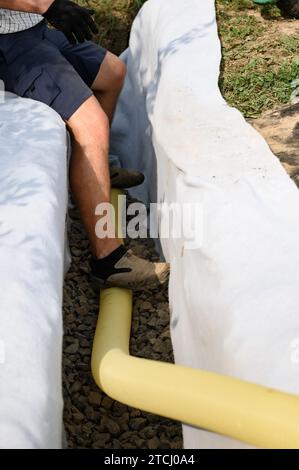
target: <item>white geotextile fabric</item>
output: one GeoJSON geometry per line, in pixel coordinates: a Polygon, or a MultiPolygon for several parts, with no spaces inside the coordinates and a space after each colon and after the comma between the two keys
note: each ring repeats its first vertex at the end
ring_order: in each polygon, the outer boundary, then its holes
{"type": "Polygon", "coordinates": [[[64,123],[54,111],[41,103],[15,97],[11,94],[6,94],[5,102],[0,104],[0,332],[0,448],[60,448],[62,443],[62,391],[61,368],[62,346],[62,291],[64,266],[65,224],[67,197],[67,177],[66,166],[67,143],[64,123]]]}
{"type": "MultiPolygon", "coordinates": [[[[260,135],[246,123],[240,112],[226,104],[217,88],[221,55],[213,0],[148,0],[135,20],[131,33],[130,46],[123,56],[127,64],[128,74],[118,107],[113,127],[112,152],[120,156],[124,166],[138,168],[146,173],[146,183],[133,193],[145,201],[192,202],[203,203],[203,244],[196,250],[187,250],[185,240],[163,239],[162,244],[164,254],[172,266],[170,285],[171,327],[176,363],[210,370],[299,394],[299,366],[294,349],[299,338],[299,195],[296,187],[260,135]]],[[[221,436],[184,426],[184,442],[186,448],[245,447],[245,445],[221,436]]]]}

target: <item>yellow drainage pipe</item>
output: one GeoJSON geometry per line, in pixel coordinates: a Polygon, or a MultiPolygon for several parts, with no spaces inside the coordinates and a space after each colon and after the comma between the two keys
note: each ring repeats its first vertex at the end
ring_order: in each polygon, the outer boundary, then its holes
{"type": "MultiPolygon", "coordinates": [[[[94,339],[92,355],[92,372],[97,385],[110,397],[129,406],[176,420],[239,440],[261,448],[299,448],[299,397],[237,379],[206,371],[129,356],[132,304],[132,291],[119,288],[103,289],[100,298],[100,312],[94,339]]],[[[115,199],[118,193],[113,190],[115,199]]]]}

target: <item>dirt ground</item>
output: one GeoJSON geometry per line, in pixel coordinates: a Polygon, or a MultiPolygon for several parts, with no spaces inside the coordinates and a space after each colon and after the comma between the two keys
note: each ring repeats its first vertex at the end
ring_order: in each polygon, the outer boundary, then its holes
{"type": "Polygon", "coordinates": [[[273,152],[280,160],[285,169],[299,187],[299,103],[296,104],[284,106],[273,111],[266,112],[263,116],[250,122],[266,140],[273,152]]]}

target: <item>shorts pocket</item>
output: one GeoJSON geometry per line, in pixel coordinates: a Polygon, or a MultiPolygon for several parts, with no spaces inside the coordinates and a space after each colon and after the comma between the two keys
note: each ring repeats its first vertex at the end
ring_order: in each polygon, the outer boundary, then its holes
{"type": "Polygon", "coordinates": [[[36,67],[33,71],[23,74],[16,80],[15,87],[15,92],[20,96],[33,99],[34,100],[40,101],[50,106],[60,93],[61,89],[48,73],[46,69],[36,67]]]}

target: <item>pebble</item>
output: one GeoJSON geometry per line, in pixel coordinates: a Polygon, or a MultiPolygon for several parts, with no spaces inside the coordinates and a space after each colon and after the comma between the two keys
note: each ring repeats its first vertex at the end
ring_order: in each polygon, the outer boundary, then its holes
{"type": "Polygon", "coordinates": [[[111,399],[107,396],[105,396],[102,400],[102,405],[105,409],[110,410],[113,405],[113,400],[111,399]]]}
{"type": "Polygon", "coordinates": [[[110,440],[110,434],[106,433],[103,433],[99,434],[97,439],[92,445],[93,448],[105,448],[106,443],[110,440]]]}
{"type": "Polygon", "coordinates": [[[160,442],[158,438],[156,436],[148,440],[147,444],[149,449],[158,449],[159,447],[160,442]]]}
{"type": "MultiPolygon", "coordinates": [[[[71,225],[70,238],[71,250],[75,257],[66,278],[64,289],[64,321],[63,378],[65,403],[64,412],[64,420],[69,448],[147,449],[182,448],[182,436],[180,424],[136,409],[115,401],[100,391],[95,385],[91,374],[90,359],[93,338],[98,315],[98,297],[90,287],[84,267],[88,267],[88,243],[80,221],[76,221],[71,225]]],[[[134,296],[134,304],[130,350],[133,355],[166,362],[173,362],[173,357],[169,331],[169,314],[167,292],[167,287],[156,291],[143,291],[134,296]]],[[[136,240],[129,242],[128,246],[133,249],[137,246],[141,256],[157,259],[152,240],[136,240]]]]}
{"type": "Polygon", "coordinates": [[[130,422],[130,426],[133,430],[137,430],[137,431],[143,428],[147,424],[147,420],[145,418],[139,417],[141,418],[136,418],[131,420],[130,422]]]}
{"type": "Polygon", "coordinates": [[[88,402],[92,405],[100,406],[102,401],[101,394],[97,392],[92,391],[91,393],[90,391],[88,398],[88,402]]]}
{"type": "Polygon", "coordinates": [[[79,342],[80,341],[76,340],[68,346],[66,347],[65,352],[68,354],[73,354],[77,352],[79,348],[79,342]]]}

